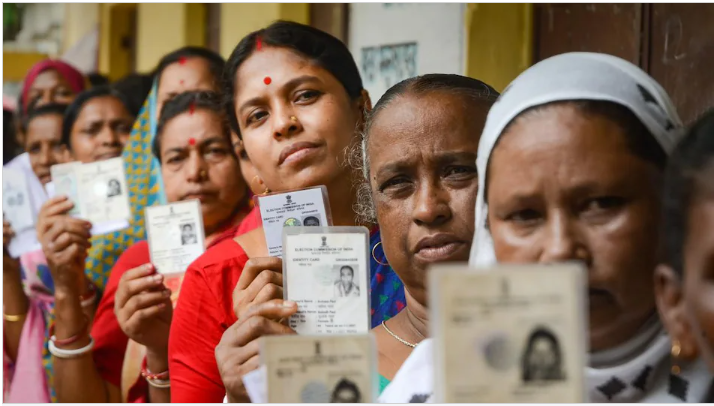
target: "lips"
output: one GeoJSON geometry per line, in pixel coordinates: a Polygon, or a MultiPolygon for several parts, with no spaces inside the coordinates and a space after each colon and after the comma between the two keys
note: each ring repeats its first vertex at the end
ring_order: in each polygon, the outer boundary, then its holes
{"type": "Polygon", "coordinates": [[[115,151],[107,152],[96,155],[95,156],[95,162],[100,161],[106,160],[118,157],[121,155],[121,152],[122,151],[119,150],[115,151]]]}
{"type": "Polygon", "coordinates": [[[447,261],[453,259],[461,254],[463,250],[468,248],[466,242],[453,234],[447,233],[441,233],[422,238],[417,244],[414,251],[416,256],[428,262],[436,262],[447,261]]]}
{"type": "Polygon", "coordinates": [[[297,142],[283,149],[279,157],[278,165],[282,164],[287,160],[294,156],[297,158],[297,155],[303,155],[300,151],[316,149],[320,146],[314,143],[308,142],[297,142]]]}
{"type": "Polygon", "coordinates": [[[194,199],[198,200],[202,202],[212,199],[216,194],[215,192],[205,191],[194,191],[196,192],[191,192],[186,194],[182,196],[181,200],[190,200],[194,199]]]}

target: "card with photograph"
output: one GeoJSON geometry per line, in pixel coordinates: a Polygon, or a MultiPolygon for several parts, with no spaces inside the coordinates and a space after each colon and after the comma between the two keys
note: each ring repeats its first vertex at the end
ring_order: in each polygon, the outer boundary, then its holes
{"type": "Polygon", "coordinates": [[[586,394],[584,373],[587,357],[586,271],[582,265],[574,263],[565,264],[499,265],[485,271],[468,269],[467,265],[435,265],[428,274],[430,292],[429,305],[435,348],[435,401],[440,403],[578,403],[586,401],[586,394]]]}
{"type": "Polygon", "coordinates": [[[281,193],[258,196],[254,197],[257,206],[259,207],[268,250],[269,256],[280,257],[282,253],[282,230],[286,227],[323,227],[332,225],[329,204],[327,197],[327,191],[324,185],[310,188],[281,193]]]}
{"type": "Polygon", "coordinates": [[[376,399],[377,380],[376,359],[376,346],[372,334],[360,335],[316,336],[287,335],[262,337],[260,344],[260,362],[266,371],[267,403],[373,403],[376,399]]]}
{"type": "Polygon", "coordinates": [[[76,169],[78,181],[77,185],[80,198],[80,209],[82,217],[94,224],[129,220],[131,216],[128,193],[125,176],[124,165],[122,158],[115,158],[88,164],[83,164],[76,169]]]}
{"type": "Polygon", "coordinates": [[[158,272],[167,275],[177,274],[185,272],[189,265],[205,251],[204,239],[205,240],[200,202],[196,200],[188,200],[165,205],[146,207],[145,213],[147,232],[151,260],[158,272]]]}
{"type": "MultiPolygon", "coordinates": [[[[79,162],[70,162],[70,163],[55,165],[51,167],[52,186],[51,187],[55,196],[62,195],[66,196],[75,204],[68,214],[72,216],[79,216],[81,213],[79,200],[77,170],[82,164],[79,162]]],[[[50,193],[48,186],[48,194],[50,193]]]]}
{"type": "Polygon", "coordinates": [[[283,238],[283,261],[284,295],[286,300],[295,301],[298,305],[298,313],[290,318],[290,326],[300,334],[361,334],[370,331],[369,268],[369,231],[364,227],[303,227],[285,228],[283,238]]]}
{"type": "Polygon", "coordinates": [[[8,221],[16,234],[34,228],[35,220],[35,216],[33,212],[31,199],[25,176],[21,171],[11,168],[3,168],[3,192],[2,196],[3,200],[3,208],[4,220],[8,221]]]}

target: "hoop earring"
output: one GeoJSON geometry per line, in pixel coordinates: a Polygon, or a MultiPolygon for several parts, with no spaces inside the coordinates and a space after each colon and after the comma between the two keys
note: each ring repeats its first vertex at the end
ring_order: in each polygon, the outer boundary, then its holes
{"type": "Polygon", "coordinates": [[[677,375],[681,372],[681,368],[678,364],[677,359],[681,353],[681,346],[679,340],[674,340],[671,348],[672,364],[671,371],[672,375],[677,375]]]}
{"type": "Polygon", "coordinates": [[[680,399],[684,402],[687,402],[689,384],[686,380],[679,376],[681,369],[679,365],[678,359],[682,352],[682,346],[678,340],[674,340],[672,343],[671,352],[671,372],[669,376],[668,389],[668,393],[673,396],[680,399]]]}
{"type": "MultiPolygon", "coordinates": [[[[251,183],[251,184],[255,182],[256,182],[256,178],[257,179],[257,183],[261,184],[265,185],[264,184],[261,178],[257,175],[256,175],[252,178],[251,183]]],[[[262,194],[262,195],[266,195],[271,192],[270,191],[268,187],[266,185],[262,194]]]]}
{"type": "MultiPolygon", "coordinates": [[[[385,266],[389,266],[388,262],[386,263],[384,263],[378,260],[375,255],[375,251],[377,247],[378,246],[383,243],[380,240],[377,244],[376,243],[372,249],[372,256],[375,261],[379,264],[385,266]]],[[[386,260],[386,255],[385,258],[386,260]]]]}

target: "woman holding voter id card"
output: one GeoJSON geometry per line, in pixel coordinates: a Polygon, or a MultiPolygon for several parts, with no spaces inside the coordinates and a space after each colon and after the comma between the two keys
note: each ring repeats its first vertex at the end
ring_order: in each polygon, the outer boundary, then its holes
{"type": "MultiPolygon", "coordinates": [[[[225,72],[225,93],[232,98],[227,108],[232,127],[242,139],[244,147],[264,186],[264,192],[280,192],[322,185],[326,186],[333,225],[352,226],[356,225],[354,208],[357,198],[352,183],[361,175],[352,171],[347,162],[347,150],[359,143],[365,113],[371,106],[368,94],[364,91],[357,67],[346,46],[335,38],[312,27],[290,22],[278,22],[265,29],[250,34],[240,42],[229,59],[225,72]]],[[[241,385],[239,377],[225,385],[220,371],[231,372],[234,365],[217,365],[216,348],[226,331],[232,332],[239,328],[254,299],[260,302],[283,297],[281,259],[269,257],[264,232],[262,228],[234,239],[224,241],[210,249],[188,269],[174,316],[170,338],[169,355],[172,378],[172,402],[220,402],[226,394],[226,386],[241,385]]],[[[370,287],[361,285],[359,290],[366,294],[371,287],[371,321],[374,326],[405,307],[404,292],[400,281],[384,261],[379,231],[373,224],[366,224],[372,227],[369,242],[372,275],[370,287]]],[[[265,322],[265,328],[282,330],[281,325],[265,322]]],[[[292,224],[305,219],[289,219],[292,224]]]]}

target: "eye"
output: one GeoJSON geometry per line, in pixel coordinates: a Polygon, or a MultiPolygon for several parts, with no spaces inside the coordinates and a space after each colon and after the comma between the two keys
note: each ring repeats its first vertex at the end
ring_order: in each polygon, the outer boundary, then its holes
{"type": "Polygon", "coordinates": [[[217,156],[223,156],[227,154],[228,153],[227,149],[219,147],[212,147],[207,150],[207,154],[217,156]]]}
{"type": "Polygon", "coordinates": [[[39,144],[33,144],[28,146],[28,152],[32,153],[30,154],[35,154],[39,153],[41,149],[39,144]]]}
{"type": "Polygon", "coordinates": [[[406,185],[409,181],[407,177],[403,176],[396,176],[386,181],[379,186],[379,192],[383,192],[388,189],[393,189],[391,190],[397,189],[406,185]]]}
{"type": "Polygon", "coordinates": [[[585,206],[583,210],[585,212],[598,212],[602,211],[613,210],[622,207],[625,203],[625,199],[620,197],[614,196],[605,196],[591,199],[585,202],[585,206]]]}
{"type": "Polygon", "coordinates": [[[251,124],[256,123],[259,121],[263,118],[267,116],[267,112],[260,110],[256,110],[255,112],[251,113],[248,117],[246,121],[246,125],[250,125],[251,124]]]}
{"type": "Polygon", "coordinates": [[[532,225],[536,223],[542,216],[537,210],[531,209],[522,209],[509,214],[505,220],[524,225],[532,225]]]}
{"type": "Polygon", "coordinates": [[[473,166],[450,166],[445,169],[445,177],[456,177],[461,178],[466,177],[472,175],[476,173],[476,168],[473,166]]]}
{"type": "Polygon", "coordinates": [[[321,94],[320,92],[313,90],[306,90],[298,93],[296,96],[295,102],[298,103],[305,102],[309,102],[313,101],[318,98],[321,94]]]}

